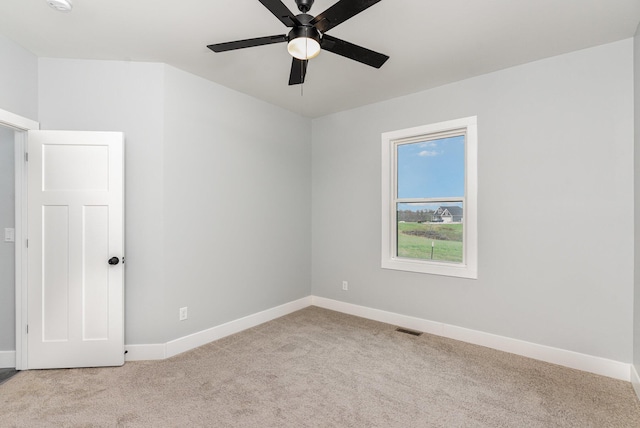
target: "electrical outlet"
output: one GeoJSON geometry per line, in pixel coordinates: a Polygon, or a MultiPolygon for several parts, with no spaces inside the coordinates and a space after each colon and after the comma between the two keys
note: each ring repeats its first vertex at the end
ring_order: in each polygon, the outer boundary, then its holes
{"type": "Polygon", "coordinates": [[[179,320],[181,321],[186,320],[188,316],[187,311],[187,307],[183,307],[179,309],[179,320]]]}
{"type": "Polygon", "coordinates": [[[348,282],[346,281],[342,281],[342,288],[344,291],[348,291],[348,282]]]}

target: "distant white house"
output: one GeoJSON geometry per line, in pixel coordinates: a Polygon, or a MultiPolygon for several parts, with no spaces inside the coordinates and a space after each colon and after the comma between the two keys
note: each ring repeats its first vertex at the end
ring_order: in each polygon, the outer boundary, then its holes
{"type": "Polygon", "coordinates": [[[463,208],[458,206],[440,206],[433,215],[433,222],[452,223],[461,223],[463,220],[463,208]]]}

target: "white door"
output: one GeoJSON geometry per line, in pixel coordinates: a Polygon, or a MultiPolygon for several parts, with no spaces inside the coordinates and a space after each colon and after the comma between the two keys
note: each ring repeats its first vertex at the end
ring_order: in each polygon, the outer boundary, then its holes
{"type": "Polygon", "coordinates": [[[28,369],[111,366],[122,365],[124,361],[123,268],[124,235],[123,230],[123,133],[113,132],[28,131],[28,365],[28,369]]]}

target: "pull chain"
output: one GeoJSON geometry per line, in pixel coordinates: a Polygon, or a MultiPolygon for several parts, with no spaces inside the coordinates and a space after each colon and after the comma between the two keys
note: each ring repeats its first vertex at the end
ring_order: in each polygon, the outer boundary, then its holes
{"type": "MultiPolygon", "coordinates": [[[[306,60],[302,60],[302,65],[300,68],[300,75],[301,79],[300,90],[300,99],[301,101],[300,114],[303,115],[304,101],[303,103],[304,91],[304,84],[306,76],[306,71],[308,64],[308,59],[304,59],[306,60]]],[[[308,58],[308,42],[305,41],[305,58],[308,58]]]]}

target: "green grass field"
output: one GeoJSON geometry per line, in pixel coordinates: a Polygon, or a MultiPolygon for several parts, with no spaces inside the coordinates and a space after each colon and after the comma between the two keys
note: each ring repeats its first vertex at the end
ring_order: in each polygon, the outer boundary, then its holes
{"type": "Polygon", "coordinates": [[[398,256],[406,258],[454,262],[461,263],[463,260],[463,247],[462,243],[463,231],[463,224],[422,224],[411,222],[398,223],[398,256]],[[431,254],[432,242],[434,243],[433,252],[433,259],[431,254]]]}

